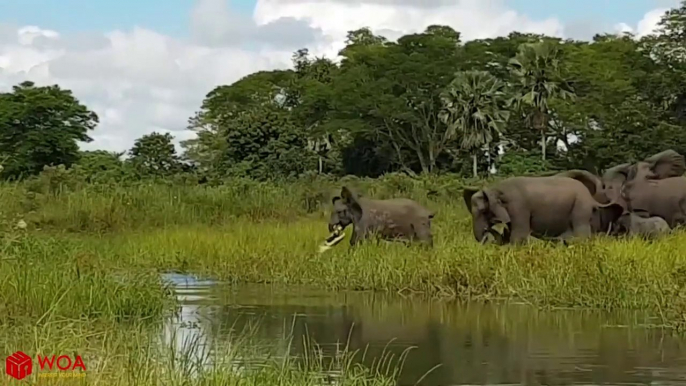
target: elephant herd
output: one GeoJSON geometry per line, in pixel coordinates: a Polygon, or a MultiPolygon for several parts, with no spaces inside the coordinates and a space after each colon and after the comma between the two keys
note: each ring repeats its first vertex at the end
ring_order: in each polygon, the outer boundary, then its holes
{"type": "MultiPolygon", "coordinates": [[[[584,238],[599,233],[612,235],[635,234],[650,236],[667,232],[686,221],[686,159],[674,150],[666,150],[638,162],[620,164],[605,171],[601,177],[584,170],[570,170],[547,176],[519,176],[506,179],[484,188],[464,188],[463,193],[464,202],[471,213],[474,238],[482,244],[490,240],[498,244],[515,244],[524,242],[531,236],[542,239],[557,239],[584,238]]],[[[333,234],[327,241],[336,243],[342,239],[342,230],[353,224],[353,233],[349,244],[354,245],[374,233],[385,239],[403,239],[433,245],[431,222],[436,214],[411,199],[376,200],[362,197],[343,186],[340,196],[333,197],[333,209],[329,223],[329,230],[333,234]]]]}

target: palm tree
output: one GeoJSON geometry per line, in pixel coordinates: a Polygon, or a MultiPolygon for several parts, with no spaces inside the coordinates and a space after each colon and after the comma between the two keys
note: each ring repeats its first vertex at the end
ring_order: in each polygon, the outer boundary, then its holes
{"type": "Polygon", "coordinates": [[[510,113],[506,110],[507,96],[505,90],[505,83],[486,71],[462,71],[456,73],[454,78],[441,95],[443,108],[439,117],[453,132],[460,133],[462,138],[461,147],[472,152],[474,177],[478,176],[477,164],[478,150],[492,142],[495,133],[502,134],[510,113]]]}
{"type": "Polygon", "coordinates": [[[542,159],[545,160],[546,155],[547,130],[549,126],[549,117],[550,113],[549,102],[555,98],[566,99],[571,99],[575,97],[574,90],[561,76],[562,51],[558,43],[547,40],[534,43],[525,43],[519,46],[518,54],[509,61],[513,75],[519,84],[513,100],[517,106],[525,105],[530,107],[532,112],[527,117],[531,128],[541,133],[541,141],[542,159]]]}

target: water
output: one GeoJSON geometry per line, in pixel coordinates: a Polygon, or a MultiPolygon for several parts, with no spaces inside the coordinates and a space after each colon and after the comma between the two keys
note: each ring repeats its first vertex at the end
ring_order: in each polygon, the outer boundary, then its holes
{"type": "MultiPolygon", "coordinates": [[[[408,299],[396,295],[365,293],[332,293],[293,288],[277,290],[258,285],[237,287],[196,280],[182,275],[168,275],[167,279],[173,282],[182,305],[179,316],[169,321],[164,338],[181,349],[191,340],[201,343],[194,346],[200,361],[212,349],[210,341],[230,346],[237,335],[230,332],[252,327],[261,344],[253,344],[264,355],[300,355],[303,351],[302,338],[307,336],[318,344],[325,354],[332,355],[347,342],[351,349],[368,350],[364,362],[368,364],[386,350],[398,356],[409,347],[413,347],[407,356],[398,385],[413,385],[426,374],[419,385],[571,385],[609,384],[616,385],[686,385],[686,340],[674,336],[668,331],[639,327],[657,321],[640,312],[606,313],[583,311],[541,311],[526,305],[499,305],[408,299]],[[289,335],[294,338],[294,344],[289,345],[289,335]]],[[[252,356],[252,363],[259,364],[260,356],[252,356]]]]}

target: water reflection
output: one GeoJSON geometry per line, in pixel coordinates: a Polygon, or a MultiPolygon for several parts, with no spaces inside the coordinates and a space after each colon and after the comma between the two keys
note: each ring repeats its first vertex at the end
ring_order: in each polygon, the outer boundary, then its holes
{"type": "Polygon", "coordinates": [[[642,324],[656,322],[640,312],[608,313],[573,311],[543,312],[524,305],[491,305],[438,301],[421,301],[383,294],[361,293],[331,293],[293,288],[274,290],[267,286],[248,286],[232,287],[197,281],[185,276],[174,275],[166,278],[177,284],[177,293],[183,300],[180,315],[166,326],[165,340],[170,343],[176,331],[174,346],[181,350],[189,339],[203,342],[196,358],[208,355],[208,340],[231,344],[237,330],[255,329],[260,340],[252,345],[262,355],[299,355],[303,353],[302,338],[307,335],[319,345],[325,354],[332,355],[343,345],[366,352],[365,362],[369,363],[386,350],[398,355],[409,347],[417,347],[408,354],[399,385],[412,385],[428,371],[435,367],[422,381],[421,385],[489,384],[537,384],[558,385],[581,384],[684,384],[686,380],[686,342],[665,331],[637,327],[642,324]],[[294,344],[289,345],[289,336],[295,337],[294,344]]]}

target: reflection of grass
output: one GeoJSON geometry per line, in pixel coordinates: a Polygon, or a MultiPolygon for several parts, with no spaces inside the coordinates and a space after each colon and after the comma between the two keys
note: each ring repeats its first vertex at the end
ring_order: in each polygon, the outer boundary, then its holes
{"type": "Polygon", "coordinates": [[[19,349],[33,357],[38,353],[50,355],[54,354],[82,355],[86,368],[86,375],[82,378],[58,378],[41,376],[42,372],[35,362],[31,378],[38,379],[41,384],[57,385],[78,383],[112,385],[186,385],[190,386],[201,385],[269,386],[273,385],[298,386],[322,385],[326,381],[336,380],[334,384],[344,386],[392,386],[402,368],[404,357],[395,358],[385,354],[370,367],[355,365],[353,360],[361,353],[343,350],[332,358],[324,358],[315,344],[305,339],[302,343],[306,348],[307,355],[299,359],[288,356],[273,358],[258,357],[254,349],[249,346],[250,338],[246,333],[231,339],[232,345],[212,345],[214,350],[202,350],[200,338],[186,340],[181,350],[169,344],[159,344],[157,331],[139,324],[126,326],[74,322],[65,324],[48,324],[37,327],[13,327],[0,333],[0,348],[7,354],[19,349]]]}

